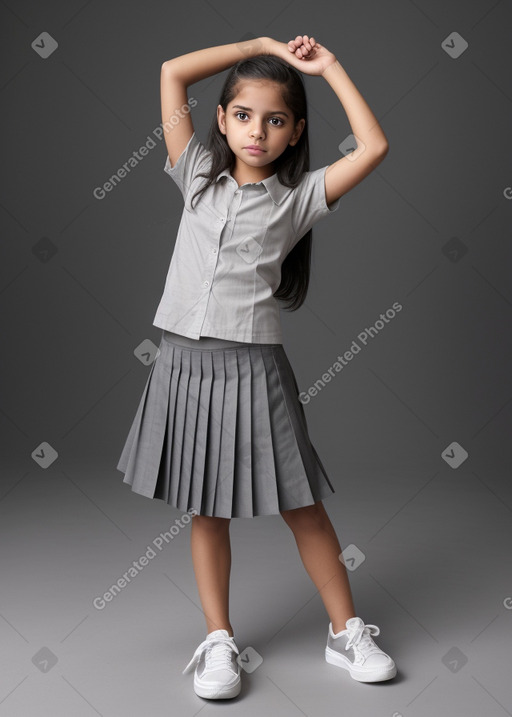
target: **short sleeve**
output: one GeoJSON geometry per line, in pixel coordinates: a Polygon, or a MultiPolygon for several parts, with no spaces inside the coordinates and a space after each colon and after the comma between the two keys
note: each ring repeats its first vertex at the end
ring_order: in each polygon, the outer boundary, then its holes
{"type": "Polygon", "coordinates": [[[164,170],[175,182],[179,188],[185,200],[194,179],[199,172],[206,170],[206,166],[211,155],[201,142],[194,131],[187,144],[173,168],[167,154],[164,170]]]}
{"type": "Polygon", "coordinates": [[[339,207],[341,197],[336,200],[329,205],[326,204],[325,187],[325,173],[329,165],[324,167],[305,173],[301,181],[295,190],[292,213],[292,225],[296,235],[297,240],[303,237],[309,229],[311,229],[315,222],[323,217],[336,211],[339,207]]]}

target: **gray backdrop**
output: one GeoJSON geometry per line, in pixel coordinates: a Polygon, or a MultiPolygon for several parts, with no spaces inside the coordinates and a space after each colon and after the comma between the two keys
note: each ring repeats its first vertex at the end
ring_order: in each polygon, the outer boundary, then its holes
{"type": "MultiPolygon", "coordinates": [[[[510,2],[294,2],[279,3],[6,2],[1,7],[3,61],[0,69],[3,124],[0,291],[3,370],[0,413],[2,442],[0,648],[2,655],[0,715],[131,715],[196,714],[206,703],[192,693],[192,676],[180,674],[206,632],[190,558],[188,525],[164,544],[142,572],[101,609],[93,604],[180,516],[177,509],[132,493],[115,467],[150,369],[133,353],[146,338],[158,345],[162,331],[151,324],[162,292],[183,205],[180,191],[164,173],[165,143],[156,137],[160,123],[159,73],[162,61],[200,48],[267,34],[285,43],[299,33],[312,35],[336,55],[380,121],[390,144],[389,154],[374,172],[344,197],[336,214],[314,225],[311,285],[305,304],[297,313],[282,312],[285,347],[302,390],[307,391],[354,342],[360,351],[305,407],[311,438],[337,490],[325,504],[347,556],[354,558],[350,575],[358,616],[382,628],[377,643],[397,661],[397,679],[365,688],[323,660],[329,618],[300,561],[293,537],[280,516],[232,521],[231,617],[240,650],[250,645],[264,660],[254,672],[243,674],[243,695],[222,708],[256,715],[269,708],[277,715],[382,715],[386,717],[512,715],[512,695],[509,678],[512,637],[511,531],[512,305],[510,245],[512,203],[510,2]],[[94,193],[152,137],[154,144],[114,189],[98,199],[94,193]]],[[[351,128],[340,102],[323,78],[304,76],[309,102],[312,169],[334,162],[351,128]]],[[[198,102],[191,115],[200,139],[205,142],[225,72],[189,87],[198,102]]]]}

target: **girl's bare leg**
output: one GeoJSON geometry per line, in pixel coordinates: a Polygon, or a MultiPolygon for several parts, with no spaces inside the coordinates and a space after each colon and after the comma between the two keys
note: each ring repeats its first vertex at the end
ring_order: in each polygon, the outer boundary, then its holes
{"type": "Polygon", "coordinates": [[[293,532],[301,558],[308,573],[319,591],[332,623],[334,633],[346,629],[345,621],[356,615],[346,568],[338,557],[342,551],[336,533],[321,501],[313,505],[281,512],[283,518],[293,532]]]}
{"type": "Polygon", "coordinates": [[[231,562],[231,552],[229,528],[231,519],[198,515],[194,515],[192,519],[191,532],[191,550],[195,575],[201,602],[207,625],[207,633],[220,629],[226,629],[229,635],[233,636],[233,630],[229,620],[229,586],[231,562]]]}

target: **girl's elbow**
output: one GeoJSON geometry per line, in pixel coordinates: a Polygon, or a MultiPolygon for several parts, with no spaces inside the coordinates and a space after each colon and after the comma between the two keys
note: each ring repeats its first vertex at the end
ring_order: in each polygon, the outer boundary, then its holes
{"type": "Polygon", "coordinates": [[[163,62],[161,66],[161,73],[167,72],[169,70],[174,66],[174,68],[176,63],[174,62],[175,58],[173,58],[163,62]]]}
{"type": "Polygon", "coordinates": [[[377,148],[373,154],[373,160],[372,164],[374,168],[383,161],[387,155],[389,151],[389,146],[386,142],[377,148]]]}
{"type": "Polygon", "coordinates": [[[383,161],[387,154],[389,150],[389,145],[385,144],[380,146],[379,149],[372,152],[371,156],[368,160],[370,166],[371,166],[372,170],[376,169],[379,164],[383,161]]]}

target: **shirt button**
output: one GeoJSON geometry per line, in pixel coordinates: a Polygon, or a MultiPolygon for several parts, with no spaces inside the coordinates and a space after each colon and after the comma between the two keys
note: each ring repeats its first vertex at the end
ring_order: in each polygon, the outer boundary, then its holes
{"type": "Polygon", "coordinates": [[[219,221],[222,223],[224,223],[225,219],[223,216],[219,221]]]}
{"type": "Polygon", "coordinates": [[[212,248],[212,253],[215,253],[213,254],[217,253],[217,249],[216,248],[212,248]]]}
{"type": "Polygon", "coordinates": [[[204,281],[203,284],[203,286],[208,287],[209,285],[209,281],[204,281]]]}

